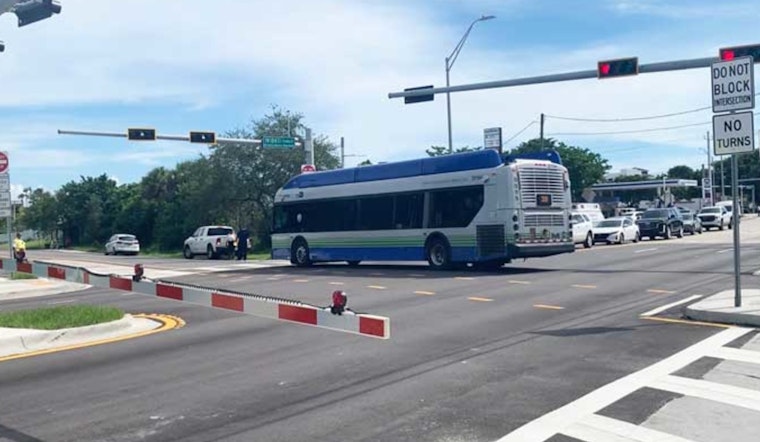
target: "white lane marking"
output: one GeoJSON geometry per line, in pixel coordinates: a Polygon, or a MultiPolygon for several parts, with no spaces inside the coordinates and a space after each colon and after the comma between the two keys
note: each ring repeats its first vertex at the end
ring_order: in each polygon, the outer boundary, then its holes
{"type": "Polygon", "coordinates": [[[594,414],[592,414],[581,422],[572,425],[561,433],[565,435],[588,442],[691,442],[691,440],[682,438],[677,436],[618,420],[594,414]]]}
{"type": "Polygon", "coordinates": [[[731,248],[729,249],[727,249],[721,250],[715,253],[720,254],[721,254],[733,251],[735,249],[731,248]]]}
{"type": "Polygon", "coordinates": [[[748,350],[726,347],[722,347],[709,352],[706,356],[729,360],[758,364],[760,364],[760,352],[748,350]]]}
{"type": "Polygon", "coordinates": [[[634,252],[636,254],[648,252],[655,251],[659,249],[657,248],[650,248],[648,249],[644,249],[638,250],[634,252]]]}
{"type": "Polygon", "coordinates": [[[692,379],[673,375],[669,375],[650,384],[649,387],[723,403],[730,405],[737,406],[757,411],[760,411],[760,391],[727,385],[709,381],[692,379]]]}
{"type": "Polygon", "coordinates": [[[689,297],[682,300],[667,304],[657,308],[651,310],[641,314],[640,316],[652,316],[669,309],[675,306],[683,304],[702,297],[701,295],[693,295],[689,297]]]}
{"type": "Polygon", "coordinates": [[[496,442],[510,442],[543,441],[551,437],[574,423],[591,415],[637,390],[650,384],[655,380],[676,371],[700,358],[707,352],[720,347],[748,333],[754,329],[734,327],[722,331],[640,371],[628,375],[618,380],[603,386],[568,404],[542,416],[526,424],[509,434],[501,438],[496,442]]]}
{"type": "Polygon", "coordinates": [[[72,303],[76,301],[77,300],[72,299],[71,300],[53,301],[48,302],[49,305],[63,304],[68,303],[72,303]]]}

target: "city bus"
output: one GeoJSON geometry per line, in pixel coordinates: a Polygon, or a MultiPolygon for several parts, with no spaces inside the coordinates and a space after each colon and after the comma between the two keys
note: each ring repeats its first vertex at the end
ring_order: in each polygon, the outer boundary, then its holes
{"type": "Polygon", "coordinates": [[[392,163],[302,174],[291,179],[276,192],[273,210],[272,237],[272,259],[288,259],[297,266],[308,266],[313,263],[343,261],[355,266],[364,261],[427,261],[432,268],[441,269],[470,264],[480,268],[498,268],[516,258],[542,257],[574,251],[570,220],[572,205],[568,172],[555,152],[551,160],[501,156],[496,150],[486,150],[392,163]]]}

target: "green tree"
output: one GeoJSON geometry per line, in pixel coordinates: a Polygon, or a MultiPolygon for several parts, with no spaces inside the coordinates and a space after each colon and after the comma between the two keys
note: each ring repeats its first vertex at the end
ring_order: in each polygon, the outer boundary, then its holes
{"type": "Polygon", "coordinates": [[[57,202],[53,194],[41,188],[34,189],[26,188],[23,193],[23,198],[27,200],[28,204],[21,213],[20,218],[21,224],[28,228],[38,231],[42,237],[52,239],[55,232],[57,230],[58,210],[57,202]]]}
{"type": "Polygon", "coordinates": [[[571,183],[572,196],[574,201],[580,201],[584,189],[602,181],[605,174],[611,167],[606,160],[599,154],[582,147],[570,146],[551,138],[543,139],[534,139],[524,142],[509,152],[511,154],[532,153],[544,150],[555,150],[560,154],[563,164],[568,170],[571,183]]]}
{"type": "MultiPolygon", "coordinates": [[[[667,173],[668,178],[674,179],[697,180],[699,184],[701,178],[701,171],[697,171],[686,165],[677,165],[669,169],[667,173]]],[[[678,199],[684,199],[701,198],[701,188],[697,187],[690,187],[688,188],[673,188],[672,191],[673,195],[678,199]]]]}

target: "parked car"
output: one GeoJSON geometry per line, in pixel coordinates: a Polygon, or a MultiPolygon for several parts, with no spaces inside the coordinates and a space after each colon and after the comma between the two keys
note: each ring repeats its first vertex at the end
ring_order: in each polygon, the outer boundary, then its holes
{"type": "Polygon", "coordinates": [[[116,234],[111,236],[105,246],[105,255],[115,255],[122,254],[135,255],[139,254],[140,250],[139,242],[135,236],[131,234],[116,234]]]}
{"type": "Polygon", "coordinates": [[[190,237],[185,240],[183,248],[183,256],[187,259],[191,259],[196,255],[205,255],[209,259],[214,259],[218,257],[232,258],[234,254],[235,233],[233,228],[228,226],[204,226],[198,228],[190,237]]]}
{"type": "Polygon", "coordinates": [[[717,228],[723,231],[725,227],[732,228],[732,217],[725,206],[714,206],[712,207],[705,207],[697,215],[700,220],[702,227],[707,230],[711,228],[717,228]]]}
{"type": "Polygon", "coordinates": [[[640,234],[639,229],[635,222],[629,217],[617,217],[615,218],[610,218],[597,222],[594,228],[594,243],[601,242],[605,242],[609,244],[615,243],[622,244],[628,240],[635,242],[640,241],[640,234]]]}
{"type": "Polygon", "coordinates": [[[583,244],[584,248],[589,248],[593,246],[593,221],[585,214],[576,212],[572,212],[572,225],[573,239],[575,244],[583,244]]]}
{"type": "Polygon", "coordinates": [[[595,223],[604,219],[605,218],[602,212],[599,204],[595,203],[573,203],[572,208],[574,213],[581,213],[587,216],[591,221],[595,223]]]}
{"type": "Polygon", "coordinates": [[[741,202],[738,203],[739,209],[738,211],[734,211],[732,199],[727,201],[723,201],[717,202],[716,201],[715,206],[720,207],[724,207],[731,216],[731,220],[733,225],[733,217],[736,213],[739,217],[743,217],[743,210],[741,202]]]}
{"type": "Polygon", "coordinates": [[[669,239],[674,235],[680,238],[683,237],[684,229],[683,220],[678,210],[674,208],[657,208],[646,210],[638,222],[641,238],[647,238],[654,239],[659,236],[665,239],[669,239]]]}
{"type": "Polygon", "coordinates": [[[683,220],[684,231],[692,235],[697,233],[702,234],[703,230],[702,224],[700,219],[695,212],[688,209],[682,209],[678,208],[683,220]]]}

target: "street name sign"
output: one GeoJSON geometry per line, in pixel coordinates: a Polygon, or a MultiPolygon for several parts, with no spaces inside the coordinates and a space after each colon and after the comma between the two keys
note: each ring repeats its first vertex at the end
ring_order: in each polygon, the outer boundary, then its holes
{"type": "Polygon", "coordinates": [[[715,155],[725,155],[749,152],[754,150],[753,112],[746,112],[716,115],[713,116],[714,151],[715,155]]]}
{"type": "Polygon", "coordinates": [[[268,137],[266,136],[262,138],[262,148],[268,148],[291,149],[295,147],[296,141],[294,137],[268,137]]]}
{"type": "Polygon", "coordinates": [[[752,57],[742,57],[730,61],[716,62],[711,65],[712,93],[712,108],[715,113],[753,109],[755,104],[754,91],[754,67],[752,57]]]}

